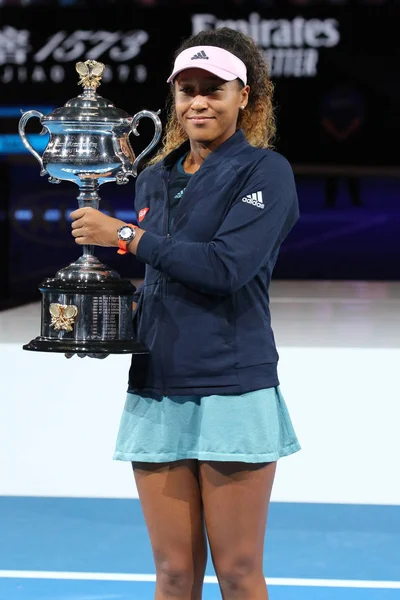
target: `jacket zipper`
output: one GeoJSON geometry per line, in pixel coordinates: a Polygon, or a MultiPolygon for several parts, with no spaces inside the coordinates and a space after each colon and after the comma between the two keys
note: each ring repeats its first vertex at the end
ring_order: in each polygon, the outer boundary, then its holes
{"type": "MultiPolygon", "coordinates": [[[[169,231],[169,212],[170,208],[169,203],[168,187],[166,183],[165,178],[166,174],[164,169],[163,176],[162,174],[163,185],[165,193],[166,205],[164,221],[164,231],[166,234],[167,238],[171,238],[169,231]]],[[[164,335],[160,343],[162,347],[161,352],[162,359],[161,370],[162,383],[163,391],[163,396],[167,396],[167,390],[165,378],[164,365],[164,335]]],[[[167,282],[166,275],[162,272],[162,283],[161,292],[162,306],[166,305],[165,304],[164,299],[166,300],[167,296],[167,282]]],[[[170,179],[168,178],[168,184],[170,179]]]]}
{"type": "MultiPolygon", "coordinates": [[[[169,198],[168,187],[165,180],[166,174],[165,167],[163,167],[162,177],[166,200],[166,206],[164,222],[164,231],[167,238],[172,238],[169,230],[169,221],[170,205],[169,198]]],[[[161,294],[162,300],[167,298],[167,279],[166,275],[162,272],[162,290],[161,294]]],[[[164,367],[162,363],[161,368],[162,378],[163,395],[167,397],[167,389],[165,379],[164,367]]],[[[161,341],[162,347],[161,353],[162,357],[162,362],[164,358],[164,340],[161,341]]],[[[185,193],[192,180],[192,177],[185,189],[185,193]]],[[[169,183],[170,180],[169,175],[167,182],[169,183]]]]}

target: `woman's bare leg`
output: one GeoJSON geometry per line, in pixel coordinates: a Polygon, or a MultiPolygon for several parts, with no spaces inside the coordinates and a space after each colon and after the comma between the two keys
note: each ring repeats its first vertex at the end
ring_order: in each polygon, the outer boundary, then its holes
{"type": "Polygon", "coordinates": [[[277,463],[258,464],[219,462],[205,462],[200,464],[200,480],[207,532],[213,563],[218,578],[223,600],[268,600],[268,594],[263,571],[263,560],[264,542],[269,502],[277,463]]]}
{"type": "Polygon", "coordinates": [[[183,460],[170,463],[133,463],[136,484],[152,547],[156,570],[156,587],[155,600],[166,600],[171,598],[187,600],[201,600],[203,582],[207,559],[207,547],[200,489],[198,479],[198,463],[194,460],[183,460]]]}

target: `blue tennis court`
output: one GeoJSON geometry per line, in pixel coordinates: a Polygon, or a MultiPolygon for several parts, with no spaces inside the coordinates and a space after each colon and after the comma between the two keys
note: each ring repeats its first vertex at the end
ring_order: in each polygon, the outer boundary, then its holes
{"type": "MultiPolygon", "coordinates": [[[[0,600],[150,600],[154,597],[155,575],[151,550],[139,502],[135,499],[16,497],[0,497],[0,524],[1,536],[0,559],[0,600]]],[[[264,556],[265,572],[272,600],[393,600],[400,598],[400,506],[272,502],[264,556]]],[[[209,558],[205,581],[203,598],[207,600],[221,598],[214,571],[209,558]]]]}

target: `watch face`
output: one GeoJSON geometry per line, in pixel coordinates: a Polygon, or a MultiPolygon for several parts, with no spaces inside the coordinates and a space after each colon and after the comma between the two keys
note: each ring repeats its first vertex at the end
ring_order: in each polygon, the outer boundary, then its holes
{"type": "Polygon", "coordinates": [[[131,238],[133,233],[132,228],[128,227],[129,226],[125,226],[120,229],[119,234],[120,239],[124,240],[125,241],[131,238]]]}

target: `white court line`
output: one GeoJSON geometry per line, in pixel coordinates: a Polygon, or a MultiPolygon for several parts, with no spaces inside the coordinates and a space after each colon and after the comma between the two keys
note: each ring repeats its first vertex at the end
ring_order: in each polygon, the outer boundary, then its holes
{"type": "MultiPolygon", "coordinates": [[[[155,582],[156,576],[152,574],[110,573],[72,572],[40,571],[32,571],[4,570],[0,572],[0,578],[43,579],[76,580],[109,581],[155,582]]],[[[266,581],[268,585],[274,586],[321,587],[384,589],[400,589],[400,581],[379,581],[357,580],[318,579],[274,578],[268,578],[267,576],[266,581]]],[[[204,583],[210,583],[214,584],[218,583],[216,576],[205,576],[204,583]]]]}
{"type": "Polygon", "coordinates": [[[271,296],[270,299],[271,303],[301,303],[305,304],[310,303],[327,303],[325,302],[334,303],[357,304],[385,303],[386,304],[398,304],[399,300],[398,298],[376,298],[372,297],[368,298],[354,298],[318,296],[300,297],[293,296],[287,297],[271,296]]]}

